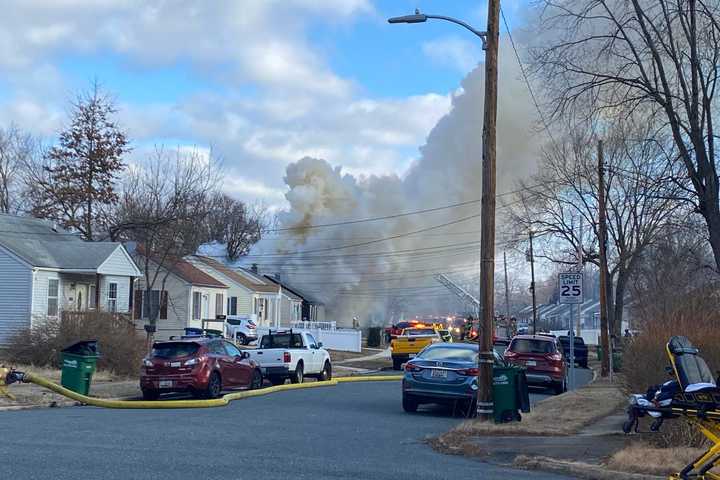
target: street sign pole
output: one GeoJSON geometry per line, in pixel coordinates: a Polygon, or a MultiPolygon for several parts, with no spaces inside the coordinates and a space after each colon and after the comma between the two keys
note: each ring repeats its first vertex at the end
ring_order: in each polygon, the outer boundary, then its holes
{"type": "Polygon", "coordinates": [[[583,276],[582,272],[568,272],[558,274],[559,296],[559,304],[571,304],[568,335],[569,337],[569,356],[568,360],[569,366],[569,388],[574,389],[576,384],[575,379],[575,347],[574,349],[575,335],[573,325],[573,321],[575,316],[572,305],[577,305],[578,310],[581,308],[583,300],[583,276]]]}

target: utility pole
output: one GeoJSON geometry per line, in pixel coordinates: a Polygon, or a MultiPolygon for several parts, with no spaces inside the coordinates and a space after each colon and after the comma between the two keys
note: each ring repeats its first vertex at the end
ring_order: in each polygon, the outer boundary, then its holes
{"type": "Polygon", "coordinates": [[[535,287],[534,264],[533,241],[533,233],[531,229],[529,232],[529,260],[531,268],[531,283],[530,288],[532,296],[533,327],[533,334],[537,334],[537,313],[536,296],[535,287]]]}
{"type": "Polygon", "coordinates": [[[599,235],[600,290],[600,313],[601,347],[603,352],[601,366],[601,377],[607,377],[610,373],[610,358],[611,354],[610,347],[608,327],[607,288],[607,243],[606,207],[605,192],[603,143],[601,139],[598,143],[598,185],[599,217],[598,221],[599,235]]]}
{"type": "Polygon", "coordinates": [[[481,325],[479,339],[479,357],[480,365],[478,377],[479,394],[477,404],[477,414],[479,419],[486,420],[492,419],[494,411],[493,394],[493,376],[494,354],[493,345],[494,301],[495,239],[496,177],[496,133],[497,105],[499,28],[500,0],[488,0],[486,40],[484,111],[482,153],[481,237],[481,273],[480,277],[481,325]]]}
{"type": "Polygon", "coordinates": [[[510,320],[510,311],[509,292],[508,279],[507,264],[506,253],[507,252],[503,251],[504,271],[505,298],[505,305],[506,321],[509,322],[510,320]]]}
{"type": "MultiPolygon", "coordinates": [[[[583,219],[581,216],[580,221],[578,236],[578,246],[577,250],[578,262],[577,268],[579,273],[583,273],[584,266],[583,257],[583,249],[582,245],[583,239],[583,219]]],[[[582,310],[583,302],[578,307],[576,329],[576,336],[582,336],[581,332],[582,324],[582,310]]]]}

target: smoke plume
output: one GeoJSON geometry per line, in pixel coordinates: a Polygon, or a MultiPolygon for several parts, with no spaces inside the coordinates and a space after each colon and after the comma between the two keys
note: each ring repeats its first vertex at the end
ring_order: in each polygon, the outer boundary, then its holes
{"type": "MultiPolygon", "coordinates": [[[[446,272],[454,279],[468,282],[477,272],[479,249],[482,128],[483,122],[484,69],[482,64],[468,74],[453,96],[451,109],[430,132],[417,160],[404,175],[357,177],[343,173],[342,166],[334,166],[321,159],[305,157],[288,166],[285,177],[289,209],[279,215],[279,232],[261,241],[248,256],[248,263],[257,263],[264,273],[279,273],[284,281],[326,302],[327,318],[347,326],[355,316],[365,325],[397,320],[400,315],[442,314],[458,305],[446,289],[434,280],[433,273],[446,272]],[[465,202],[474,202],[448,209],[369,222],[348,223],[316,228],[315,226],[386,216],[465,202]]],[[[536,116],[526,86],[520,78],[520,71],[512,52],[503,46],[501,50],[498,106],[497,189],[499,194],[514,189],[517,180],[534,171],[537,143],[533,129],[536,116]]],[[[507,196],[498,201],[500,219],[507,196]]],[[[497,221],[498,236],[503,232],[502,221],[497,221]]]]}

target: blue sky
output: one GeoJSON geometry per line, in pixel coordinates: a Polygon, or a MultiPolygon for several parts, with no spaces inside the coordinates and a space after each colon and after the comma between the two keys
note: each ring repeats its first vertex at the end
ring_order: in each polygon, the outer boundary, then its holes
{"type": "MultiPolygon", "coordinates": [[[[0,125],[15,123],[50,141],[65,122],[67,101],[96,77],[115,98],[122,111],[120,119],[132,136],[135,157],[144,156],[155,145],[211,150],[228,170],[226,190],[242,199],[282,205],[284,167],[305,155],[322,157],[356,175],[402,174],[416,157],[432,126],[450,109],[450,95],[482,56],[477,38],[457,26],[439,21],[416,25],[388,25],[386,17],[411,13],[418,6],[423,12],[457,16],[483,30],[486,2],[463,0],[263,0],[203,2],[124,2],[81,0],[17,0],[5,4],[0,33],[0,125]]],[[[503,2],[512,27],[521,27],[524,2],[503,2]]]]}

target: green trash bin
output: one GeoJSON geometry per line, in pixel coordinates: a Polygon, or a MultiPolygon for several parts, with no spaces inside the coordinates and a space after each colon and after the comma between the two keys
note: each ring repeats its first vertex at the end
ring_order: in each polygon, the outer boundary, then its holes
{"type": "MultiPolygon", "coordinates": [[[[519,377],[523,372],[522,368],[514,366],[499,367],[495,366],[493,369],[493,390],[494,412],[494,419],[496,423],[503,423],[513,421],[521,421],[521,416],[519,412],[522,408],[521,401],[523,398],[519,389],[519,377]]],[[[528,387],[524,385],[526,393],[528,387]]]]}
{"type": "Polygon", "coordinates": [[[100,356],[97,349],[97,340],[78,342],[62,350],[60,356],[61,366],[62,370],[61,377],[61,382],[62,386],[77,393],[88,396],[93,375],[96,369],[97,360],[100,356]]]}

